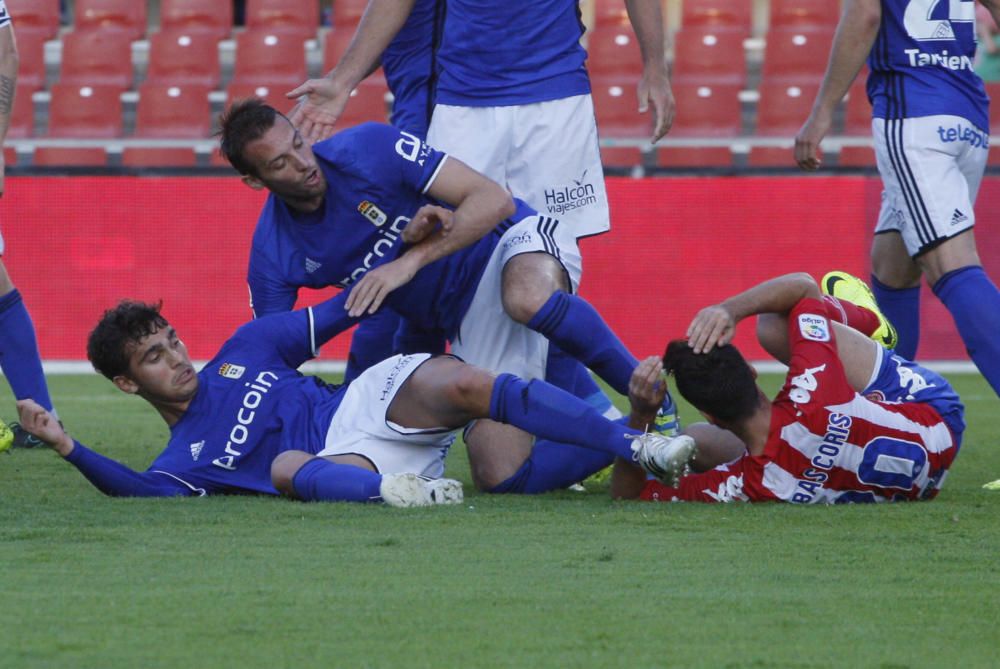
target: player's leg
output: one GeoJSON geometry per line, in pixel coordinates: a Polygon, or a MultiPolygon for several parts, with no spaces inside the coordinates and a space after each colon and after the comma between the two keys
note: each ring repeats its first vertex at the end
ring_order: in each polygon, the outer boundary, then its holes
{"type": "MultiPolygon", "coordinates": [[[[34,325],[24,304],[20,293],[13,285],[1,258],[0,260],[0,366],[17,399],[33,399],[49,411],[54,411],[43,373],[34,325]]],[[[0,254],[2,254],[2,237],[0,237],[0,254]]]]}
{"type": "Polygon", "coordinates": [[[896,328],[898,335],[895,351],[904,358],[915,359],[920,337],[920,291],[921,271],[919,266],[910,258],[900,233],[894,230],[887,230],[874,236],[871,249],[871,287],[881,311],[896,328]]]}

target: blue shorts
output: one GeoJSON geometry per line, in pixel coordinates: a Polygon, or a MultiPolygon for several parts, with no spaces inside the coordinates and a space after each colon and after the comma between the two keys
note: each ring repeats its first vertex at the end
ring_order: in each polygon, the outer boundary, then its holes
{"type": "Polygon", "coordinates": [[[966,426],[964,419],[964,407],[957,393],[944,377],[916,363],[896,355],[879,345],[879,355],[873,380],[861,394],[883,401],[907,403],[924,403],[933,407],[952,431],[955,439],[956,447],[960,447],[963,433],[966,426]]]}

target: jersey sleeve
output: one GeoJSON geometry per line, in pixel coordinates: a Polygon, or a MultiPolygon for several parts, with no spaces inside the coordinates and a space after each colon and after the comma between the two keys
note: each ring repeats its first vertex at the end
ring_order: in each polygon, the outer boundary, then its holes
{"type": "Polygon", "coordinates": [[[251,310],[255,318],[277,313],[287,312],[293,310],[298,294],[298,289],[281,279],[282,274],[280,269],[262,252],[254,245],[251,250],[248,272],[248,285],[251,310]]]}
{"type": "Polygon", "coordinates": [[[656,480],[648,480],[640,495],[640,499],[648,501],[659,501],[663,502],[684,501],[714,503],[724,503],[740,501],[767,501],[763,499],[752,499],[744,485],[747,462],[750,456],[746,455],[734,461],[721,465],[709,471],[683,476],[676,487],[668,486],[656,480]]]}
{"type": "Polygon", "coordinates": [[[808,298],[800,301],[791,311],[788,318],[788,332],[791,357],[784,386],[775,399],[775,403],[792,403],[801,410],[846,401],[852,398],[855,392],[848,380],[838,355],[834,331],[826,314],[826,308],[820,300],[808,298]]]}
{"type": "MultiPolygon", "coordinates": [[[[385,124],[367,123],[355,128],[348,141],[340,143],[339,148],[351,155],[339,157],[350,161],[361,168],[375,182],[390,188],[405,187],[425,194],[433,183],[446,159],[446,154],[431,147],[417,136],[385,124]]],[[[319,148],[320,155],[323,155],[323,148],[319,148]]]]}
{"type": "Polygon", "coordinates": [[[99,490],[106,495],[121,497],[163,497],[205,495],[207,491],[190,485],[173,475],[163,471],[137,472],[112,459],[95,452],[75,441],[75,447],[66,459],[72,464],[99,490]]]}

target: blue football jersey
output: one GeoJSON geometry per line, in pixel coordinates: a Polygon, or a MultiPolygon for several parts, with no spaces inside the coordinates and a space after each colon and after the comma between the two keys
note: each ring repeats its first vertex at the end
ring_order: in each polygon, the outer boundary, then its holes
{"type": "Polygon", "coordinates": [[[255,493],[278,494],[271,483],[270,466],[277,455],[286,450],[302,450],[315,454],[324,448],[327,429],[346,391],[346,386],[332,386],[315,377],[301,375],[296,368],[314,355],[313,347],[316,337],[311,311],[303,310],[261,318],[243,326],[223,346],[219,352],[198,374],[199,388],[187,411],[171,429],[171,437],[165,449],[147,470],[166,474],[206,493],[255,493]]]}
{"type": "Polygon", "coordinates": [[[975,24],[975,3],[971,0],[882,0],[882,23],[868,60],[870,73],[866,87],[875,117],[887,119],[909,118],[943,114],[960,116],[988,133],[988,99],[982,81],[972,68],[976,47],[975,24]]]}
{"type": "Polygon", "coordinates": [[[449,0],[438,55],[440,73],[435,97],[438,103],[462,106],[508,106],[553,100],[590,93],[589,79],[584,66],[587,54],[579,42],[584,30],[577,0],[511,0],[507,2],[492,0],[449,0]]]}
{"type": "Polygon", "coordinates": [[[316,212],[305,214],[296,211],[272,194],[267,198],[253,237],[248,275],[252,306],[257,316],[290,310],[294,305],[299,287],[351,286],[367,270],[385,260],[395,258],[403,244],[398,235],[419,207],[430,201],[424,194],[445,159],[445,154],[432,149],[415,136],[383,124],[366,123],[339,133],[313,147],[318,163],[326,178],[328,189],[324,202],[316,212]]]}
{"type": "Polygon", "coordinates": [[[434,98],[434,88],[436,81],[436,52],[445,10],[443,0],[416,0],[407,21],[382,55],[382,66],[389,87],[393,95],[391,121],[394,126],[423,138],[427,135],[434,98]]]}

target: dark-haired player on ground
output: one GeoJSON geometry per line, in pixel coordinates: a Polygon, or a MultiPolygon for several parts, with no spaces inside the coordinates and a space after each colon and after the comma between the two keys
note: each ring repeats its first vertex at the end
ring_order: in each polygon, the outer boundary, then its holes
{"type": "MultiPolygon", "coordinates": [[[[299,287],[344,287],[344,329],[385,303],[423,332],[440,332],[452,343],[452,352],[473,365],[530,379],[546,377],[549,341],[586,365],[624,395],[636,361],[591,306],[575,294],[582,265],[575,235],[557,220],[541,216],[488,179],[409,134],[383,124],[363,124],[310,147],[285,117],[256,99],[234,103],[221,120],[222,151],[250,187],[270,190],[253,238],[248,276],[253,306],[258,316],[292,309],[299,287]],[[440,200],[455,210],[436,206],[440,200]]],[[[540,492],[573,484],[609,464],[605,455],[576,448],[546,448],[546,454],[532,456],[531,436],[506,430],[511,448],[479,450],[479,436],[499,428],[482,420],[466,439],[477,487],[496,492],[540,492]]]]}
{"type": "MultiPolygon", "coordinates": [[[[170,427],[171,436],[166,448],[145,472],[137,472],[91,450],[69,437],[49,411],[29,399],[17,402],[23,427],[71,462],[103,493],[115,496],[179,496],[253,493],[286,495],[306,501],[383,501],[396,507],[461,502],[460,482],[434,478],[442,475],[450,433],[481,417],[509,423],[545,438],[567,441],[639,462],[654,474],[673,481],[691,456],[691,448],[654,433],[645,434],[607,420],[581,400],[542,381],[525,381],[511,374],[496,375],[450,356],[410,355],[393,357],[369,369],[349,385],[333,386],[296,370],[339,330],[344,302],[334,297],[312,308],[260,318],[240,327],[202,371],[195,372],[181,338],[154,306],[127,301],[106,313],[88,338],[88,358],[122,391],[147,399],[170,427]]],[[[491,447],[504,449],[508,445],[497,441],[491,447]]]]}
{"type": "MultiPolygon", "coordinates": [[[[612,492],[618,496],[665,501],[780,501],[803,503],[877,502],[931,499],[937,494],[959,449],[964,429],[964,408],[954,390],[942,376],[895,355],[867,337],[881,325],[873,299],[862,299],[868,290],[860,280],[838,272],[843,281],[856,282],[854,294],[863,305],[823,297],[818,286],[808,274],[791,274],[773,279],[700,311],[689,326],[687,339],[670,342],[663,360],[664,369],[675,377],[679,392],[714,425],[734,433],[748,449],[742,457],[707,472],[683,477],[677,487],[646,480],[643,474],[622,463],[614,475],[612,492]],[[790,366],[784,386],[773,401],[756,385],[756,374],[731,343],[737,322],[758,314],[758,338],[768,353],[790,366]]],[[[632,383],[645,386],[647,412],[656,405],[652,380],[659,370],[655,359],[640,366],[632,383]]]]}

